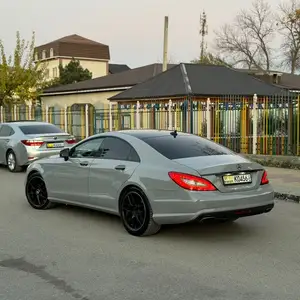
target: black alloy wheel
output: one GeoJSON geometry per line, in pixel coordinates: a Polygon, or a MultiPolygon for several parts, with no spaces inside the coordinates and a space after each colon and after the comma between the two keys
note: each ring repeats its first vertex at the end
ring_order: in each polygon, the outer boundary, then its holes
{"type": "Polygon", "coordinates": [[[155,223],[152,217],[153,213],[150,205],[147,198],[144,193],[137,188],[131,187],[121,196],[120,203],[120,213],[123,224],[128,233],[135,236],[141,236],[152,235],[158,232],[161,226],[155,223]]]}
{"type": "Polygon", "coordinates": [[[45,183],[41,175],[37,173],[33,173],[35,174],[29,175],[29,176],[26,183],[26,197],[29,203],[33,208],[41,210],[48,209],[48,208],[52,207],[52,203],[48,200],[48,195],[45,183]]]}

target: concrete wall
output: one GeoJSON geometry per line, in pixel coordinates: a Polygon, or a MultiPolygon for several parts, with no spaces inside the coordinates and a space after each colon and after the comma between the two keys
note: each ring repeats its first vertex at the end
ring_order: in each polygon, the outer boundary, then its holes
{"type": "Polygon", "coordinates": [[[93,105],[96,109],[99,108],[103,108],[103,105],[107,104],[108,106],[109,102],[107,99],[114,96],[118,94],[123,91],[105,91],[107,92],[87,93],[81,94],[61,95],[42,97],[42,104],[43,106],[54,107],[59,107],[63,108],[66,106],[71,106],[74,104],[88,104],[86,103],[93,105]]]}
{"type": "MultiPolygon", "coordinates": [[[[80,65],[85,69],[86,67],[91,73],[92,71],[92,78],[94,78],[108,75],[108,61],[95,60],[85,59],[77,59],[80,61],[80,65]]],[[[53,58],[46,60],[43,61],[42,64],[45,64],[47,69],[48,69],[49,75],[48,79],[50,80],[54,78],[59,76],[59,67],[60,61],[64,67],[73,59],[71,58],[63,58],[55,57],[57,58],[53,58]]]]}

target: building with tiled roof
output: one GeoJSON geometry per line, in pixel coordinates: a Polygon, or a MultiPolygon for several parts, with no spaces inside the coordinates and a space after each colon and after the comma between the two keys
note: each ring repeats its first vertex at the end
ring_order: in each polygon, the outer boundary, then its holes
{"type": "Polygon", "coordinates": [[[88,69],[92,74],[92,78],[93,78],[109,75],[109,65],[110,55],[109,46],[83,37],[75,34],[73,34],[36,47],[35,50],[35,61],[39,61],[46,64],[47,70],[47,78],[52,79],[59,76],[59,64],[66,65],[74,58],[80,61],[81,66],[88,69]]]}

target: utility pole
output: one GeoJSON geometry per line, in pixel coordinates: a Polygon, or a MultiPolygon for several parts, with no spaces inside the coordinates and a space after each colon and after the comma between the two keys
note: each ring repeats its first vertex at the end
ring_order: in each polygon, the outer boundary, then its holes
{"type": "Polygon", "coordinates": [[[201,41],[200,50],[201,48],[200,57],[200,61],[202,62],[204,57],[205,45],[205,37],[208,33],[207,17],[205,12],[203,10],[203,12],[200,16],[200,28],[199,33],[201,37],[201,41]]]}
{"type": "Polygon", "coordinates": [[[163,68],[162,70],[163,72],[167,70],[168,58],[168,22],[169,24],[168,16],[165,16],[164,21],[164,34],[163,51],[163,68]]]}

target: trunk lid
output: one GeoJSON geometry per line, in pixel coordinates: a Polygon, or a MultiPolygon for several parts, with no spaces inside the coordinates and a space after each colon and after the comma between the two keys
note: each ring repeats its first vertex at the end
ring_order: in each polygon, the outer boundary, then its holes
{"type": "Polygon", "coordinates": [[[213,183],[220,192],[225,192],[242,191],[256,189],[259,187],[263,171],[263,167],[256,163],[250,161],[238,155],[213,155],[209,156],[203,156],[187,158],[177,159],[173,160],[173,161],[188,167],[198,172],[199,175],[213,183]],[[231,180],[235,180],[234,184],[231,180]]]}
{"type": "Polygon", "coordinates": [[[48,142],[61,142],[71,138],[71,137],[69,134],[65,133],[49,133],[45,134],[29,134],[25,135],[27,136],[29,140],[38,140],[48,142]]]}
{"type": "Polygon", "coordinates": [[[44,142],[38,149],[41,151],[45,150],[49,151],[50,150],[55,150],[66,147],[68,147],[72,144],[67,143],[67,140],[69,140],[73,138],[70,134],[66,133],[48,133],[44,134],[27,134],[26,136],[27,140],[39,142],[39,141],[44,142]]]}

